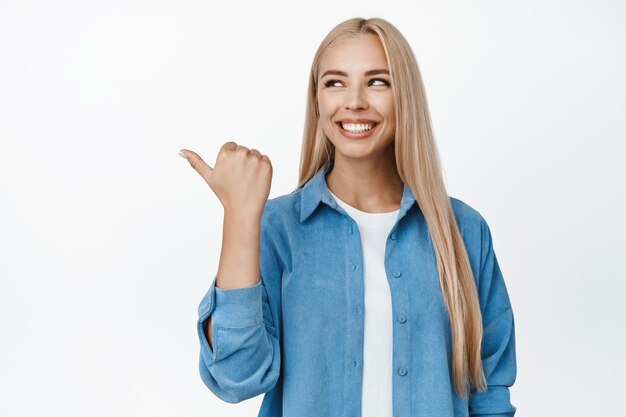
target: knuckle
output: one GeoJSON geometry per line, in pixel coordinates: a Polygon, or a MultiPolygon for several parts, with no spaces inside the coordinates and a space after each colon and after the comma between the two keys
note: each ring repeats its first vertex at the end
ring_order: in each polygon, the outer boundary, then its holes
{"type": "Polygon", "coordinates": [[[229,142],[225,142],[220,149],[219,154],[227,153],[236,150],[237,146],[236,142],[232,141],[227,141],[229,142]]]}

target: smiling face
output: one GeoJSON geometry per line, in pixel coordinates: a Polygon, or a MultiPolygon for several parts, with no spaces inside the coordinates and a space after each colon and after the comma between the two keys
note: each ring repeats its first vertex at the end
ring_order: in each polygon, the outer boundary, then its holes
{"type": "Polygon", "coordinates": [[[386,152],[393,152],[393,143],[395,136],[395,123],[394,100],[389,73],[389,69],[383,47],[377,35],[365,34],[336,41],[327,50],[320,63],[318,74],[317,96],[321,129],[335,147],[335,158],[376,159],[386,152]]]}

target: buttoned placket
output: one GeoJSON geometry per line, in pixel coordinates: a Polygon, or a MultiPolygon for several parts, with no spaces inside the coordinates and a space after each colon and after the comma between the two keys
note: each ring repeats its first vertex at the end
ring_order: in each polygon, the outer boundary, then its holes
{"type": "MultiPolygon", "coordinates": [[[[348,319],[346,339],[347,343],[346,360],[346,378],[344,390],[344,416],[348,417],[361,415],[364,339],[364,297],[363,252],[358,225],[352,217],[331,197],[326,203],[344,216],[344,220],[347,224],[347,234],[345,250],[346,268],[347,301],[348,311],[355,311],[348,319]]],[[[393,385],[393,416],[410,416],[410,381],[407,377],[411,359],[410,350],[410,325],[408,325],[410,306],[407,283],[401,279],[402,271],[399,264],[392,256],[393,250],[399,238],[397,230],[401,220],[411,207],[403,198],[398,216],[388,235],[386,240],[384,265],[392,299],[392,314],[396,319],[392,327],[393,343],[392,347],[393,385]]]]}

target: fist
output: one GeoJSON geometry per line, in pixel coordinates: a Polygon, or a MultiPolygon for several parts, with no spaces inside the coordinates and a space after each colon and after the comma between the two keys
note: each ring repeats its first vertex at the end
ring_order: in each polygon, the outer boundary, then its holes
{"type": "Polygon", "coordinates": [[[250,149],[242,145],[238,145],[232,141],[222,144],[213,167],[209,166],[197,153],[183,148],[180,153],[200,175],[206,182],[223,205],[225,212],[239,212],[261,216],[270,192],[272,175],[272,167],[270,159],[255,149],[250,149]]]}

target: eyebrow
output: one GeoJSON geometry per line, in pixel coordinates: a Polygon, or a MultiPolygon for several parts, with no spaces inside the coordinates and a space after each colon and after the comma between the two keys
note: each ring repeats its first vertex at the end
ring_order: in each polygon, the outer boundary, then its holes
{"type": "MultiPolygon", "coordinates": [[[[320,79],[328,75],[337,75],[347,77],[348,75],[347,73],[342,71],[336,70],[327,70],[320,78],[320,79]]],[[[370,70],[365,72],[364,75],[367,76],[378,74],[385,74],[389,75],[389,71],[385,69],[373,69],[375,70],[370,70]]]]}

